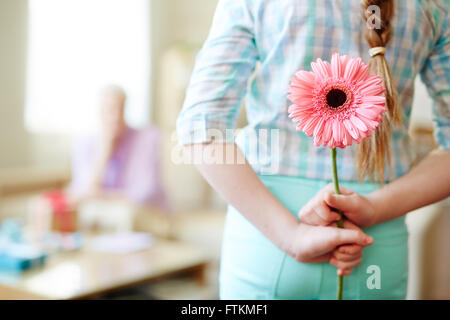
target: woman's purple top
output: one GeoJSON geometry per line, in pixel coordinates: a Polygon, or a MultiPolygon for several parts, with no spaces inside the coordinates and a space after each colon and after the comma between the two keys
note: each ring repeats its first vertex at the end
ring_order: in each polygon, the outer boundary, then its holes
{"type": "MultiPolygon", "coordinates": [[[[139,130],[128,128],[118,142],[106,169],[102,184],[103,190],[121,192],[133,203],[141,205],[149,205],[156,206],[166,211],[168,210],[167,198],[162,185],[160,173],[160,135],[158,129],[151,127],[139,130]]],[[[97,137],[92,136],[77,140],[73,146],[72,159],[72,181],[70,185],[70,190],[73,194],[78,195],[85,192],[93,173],[95,160],[97,155],[99,142],[97,137]]]]}

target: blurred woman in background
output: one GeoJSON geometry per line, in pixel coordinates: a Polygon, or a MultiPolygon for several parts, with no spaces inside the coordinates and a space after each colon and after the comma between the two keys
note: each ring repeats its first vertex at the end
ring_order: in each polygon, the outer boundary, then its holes
{"type": "Polygon", "coordinates": [[[72,180],[69,189],[72,198],[75,203],[91,198],[117,198],[126,200],[134,204],[146,206],[154,206],[167,211],[168,207],[166,196],[161,182],[160,171],[160,135],[157,129],[153,127],[149,127],[139,130],[133,129],[126,124],[124,113],[125,112],[126,94],[123,89],[112,84],[102,90],[100,100],[100,129],[97,135],[77,140],[74,145],[72,159],[72,180]]]}

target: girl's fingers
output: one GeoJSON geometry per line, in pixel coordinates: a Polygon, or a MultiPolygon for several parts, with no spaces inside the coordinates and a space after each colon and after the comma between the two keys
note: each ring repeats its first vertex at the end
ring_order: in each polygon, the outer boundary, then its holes
{"type": "Polygon", "coordinates": [[[306,214],[300,214],[299,217],[300,221],[303,223],[314,226],[325,226],[329,224],[324,220],[313,210],[312,210],[306,214]]]}
{"type": "MultiPolygon", "coordinates": [[[[341,194],[346,195],[350,195],[354,193],[356,192],[348,188],[341,185],[340,184],[339,189],[341,194]]],[[[324,188],[328,191],[332,191],[332,193],[335,193],[334,189],[334,185],[335,184],[331,183],[324,188]]]]}
{"type": "Polygon", "coordinates": [[[322,218],[323,217],[316,212],[318,211],[314,209],[310,215],[309,219],[311,219],[314,223],[314,225],[322,226],[326,226],[330,223],[328,221],[322,218]]]}
{"type": "Polygon", "coordinates": [[[326,226],[333,222],[337,221],[341,218],[339,214],[338,213],[331,210],[328,206],[324,205],[324,203],[320,203],[322,204],[316,206],[315,209],[316,214],[324,221],[326,222],[326,226]]]}
{"type": "Polygon", "coordinates": [[[352,269],[338,269],[337,272],[338,275],[341,276],[347,276],[351,274],[352,273],[352,269]]]}
{"type": "Polygon", "coordinates": [[[353,261],[358,259],[362,257],[362,250],[354,254],[350,254],[340,253],[338,250],[334,251],[333,256],[336,259],[342,261],[353,261]]]}
{"type": "Polygon", "coordinates": [[[339,253],[351,255],[355,254],[361,251],[362,251],[363,247],[359,245],[341,245],[337,250],[339,253]]]}
{"type": "Polygon", "coordinates": [[[340,184],[339,189],[341,194],[342,194],[348,195],[356,193],[355,191],[349,188],[345,187],[341,185],[340,184]]]}
{"type": "Polygon", "coordinates": [[[316,205],[308,205],[306,206],[300,210],[299,214],[298,214],[300,221],[306,224],[314,226],[325,226],[329,225],[330,221],[329,223],[326,219],[321,218],[323,214],[318,214],[317,210],[318,206],[316,205]]]}
{"type": "Polygon", "coordinates": [[[349,261],[344,261],[338,260],[334,257],[330,259],[330,264],[331,264],[335,266],[339,269],[347,270],[348,269],[352,269],[362,263],[362,258],[359,258],[355,260],[349,261]]]}
{"type": "Polygon", "coordinates": [[[334,243],[336,247],[339,246],[349,244],[357,244],[361,246],[370,246],[373,242],[373,238],[369,236],[363,232],[359,230],[339,229],[333,228],[334,243]]]}
{"type": "Polygon", "coordinates": [[[328,262],[332,256],[331,254],[326,254],[324,255],[310,259],[304,262],[307,263],[315,263],[328,262]]]}
{"type": "Polygon", "coordinates": [[[355,194],[349,195],[342,194],[338,195],[330,192],[324,195],[324,200],[327,205],[331,207],[339,210],[344,213],[349,212],[353,212],[358,211],[359,208],[360,210],[360,202],[358,202],[359,198],[357,198],[355,194]]]}

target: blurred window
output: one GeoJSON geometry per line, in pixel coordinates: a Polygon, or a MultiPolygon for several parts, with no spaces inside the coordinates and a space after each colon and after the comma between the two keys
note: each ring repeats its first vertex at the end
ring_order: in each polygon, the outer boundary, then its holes
{"type": "Polygon", "coordinates": [[[36,132],[69,133],[90,132],[96,124],[97,116],[98,91],[103,86],[112,83],[122,86],[128,93],[127,121],[132,125],[139,127],[149,122],[150,86],[150,8],[148,0],[29,0],[29,47],[25,122],[28,129],[36,132]]]}

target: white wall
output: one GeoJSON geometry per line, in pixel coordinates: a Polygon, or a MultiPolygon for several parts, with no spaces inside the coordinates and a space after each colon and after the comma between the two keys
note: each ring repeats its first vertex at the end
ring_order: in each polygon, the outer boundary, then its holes
{"type": "Polygon", "coordinates": [[[152,19],[151,23],[152,31],[152,73],[153,83],[152,88],[153,92],[152,96],[153,114],[154,119],[158,119],[158,114],[164,110],[158,88],[158,80],[161,76],[161,63],[164,53],[171,47],[178,44],[182,44],[186,46],[199,48],[207,37],[214,13],[218,0],[151,0],[152,19]]]}
{"type": "Polygon", "coordinates": [[[25,166],[31,164],[31,157],[29,147],[29,135],[25,132],[23,119],[24,113],[25,83],[26,66],[27,22],[27,0],[1,0],[0,3],[0,118],[0,168],[20,166],[25,166]]]}

